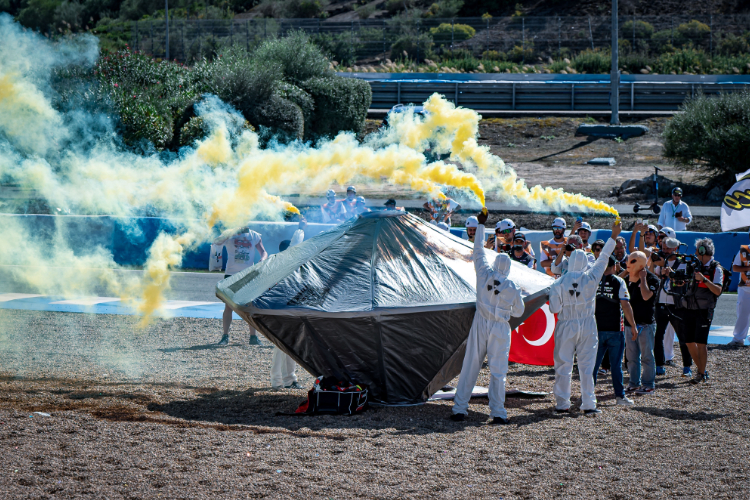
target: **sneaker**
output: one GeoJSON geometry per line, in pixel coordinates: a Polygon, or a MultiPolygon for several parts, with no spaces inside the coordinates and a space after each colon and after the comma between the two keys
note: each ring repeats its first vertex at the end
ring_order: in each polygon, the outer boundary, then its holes
{"type": "Polygon", "coordinates": [[[566,414],[570,413],[570,409],[568,408],[563,409],[555,408],[554,410],[556,414],[566,414]]]}
{"type": "Polygon", "coordinates": [[[689,381],[691,384],[696,385],[704,381],[704,374],[702,374],[698,372],[696,372],[694,377],[689,381]]]}
{"type": "Polygon", "coordinates": [[[639,390],[640,390],[640,386],[629,386],[625,389],[625,393],[634,393],[639,390]]]}
{"type": "Polygon", "coordinates": [[[596,408],[594,409],[584,410],[584,415],[589,416],[594,416],[602,413],[602,411],[600,409],[596,408]]]}
{"type": "Polygon", "coordinates": [[[227,345],[228,343],[229,338],[228,334],[224,334],[221,339],[218,343],[217,345],[227,345]]]}
{"type": "Polygon", "coordinates": [[[675,367],[676,367],[675,361],[670,359],[666,361],[664,366],[675,367]]]}
{"type": "Polygon", "coordinates": [[[493,417],[492,421],[489,423],[492,425],[506,425],[509,423],[509,419],[500,417],[493,417]]]}
{"type": "Polygon", "coordinates": [[[261,343],[257,335],[251,335],[249,341],[249,345],[261,345],[261,343]]]}
{"type": "Polygon", "coordinates": [[[703,380],[706,381],[709,379],[709,372],[706,370],[703,375],[703,380]]]}
{"type": "Polygon", "coordinates": [[[466,415],[462,413],[452,413],[450,417],[451,420],[457,422],[462,422],[466,419],[466,415]]]}
{"type": "Polygon", "coordinates": [[[683,370],[682,377],[685,378],[689,378],[693,376],[692,372],[690,367],[684,367],[683,370]]]}
{"type": "Polygon", "coordinates": [[[598,372],[598,376],[606,376],[608,374],[608,370],[604,369],[599,369],[598,372]]]}
{"type": "Polygon", "coordinates": [[[304,387],[300,385],[297,381],[296,381],[291,384],[287,386],[284,386],[285,389],[292,389],[297,390],[304,389],[304,387]]]}
{"type": "Polygon", "coordinates": [[[623,398],[617,397],[616,399],[616,403],[617,405],[628,406],[633,406],[634,403],[632,399],[631,399],[626,396],[621,397],[623,398]]]}
{"type": "Polygon", "coordinates": [[[656,390],[653,388],[642,387],[635,392],[635,393],[641,395],[646,395],[651,394],[656,390]]]}
{"type": "Polygon", "coordinates": [[[743,347],[746,345],[745,344],[744,340],[733,340],[727,344],[730,347],[743,347]]]}
{"type": "Polygon", "coordinates": [[[665,375],[666,373],[666,371],[664,367],[662,366],[657,366],[656,369],[656,375],[665,375]]]}

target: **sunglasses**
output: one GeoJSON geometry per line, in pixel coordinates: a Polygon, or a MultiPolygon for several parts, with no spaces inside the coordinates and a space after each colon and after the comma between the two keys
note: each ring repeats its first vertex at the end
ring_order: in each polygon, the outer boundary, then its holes
{"type": "Polygon", "coordinates": [[[603,247],[592,247],[592,251],[594,252],[598,252],[602,251],[603,247]]]}
{"type": "Polygon", "coordinates": [[[682,197],[682,194],[677,193],[673,193],[672,196],[682,197]]]}
{"type": "Polygon", "coordinates": [[[500,229],[496,230],[496,233],[503,234],[509,234],[514,230],[510,229],[498,230],[500,229]]]}
{"type": "Polygon", "coordinates": [[[554,226],[552,227],[553,231],[559,230],[563,230],[566,228],[554,226]]]}

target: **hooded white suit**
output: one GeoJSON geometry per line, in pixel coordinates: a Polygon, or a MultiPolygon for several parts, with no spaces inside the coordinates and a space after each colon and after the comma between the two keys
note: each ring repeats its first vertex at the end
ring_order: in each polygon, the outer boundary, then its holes
{"type": "Polygon", "coordinates": [[[571,380],[574,357],[577,353],[582,399],[581,410],[592,410],[596,408],[593,375],[598,345],[598,333],[594,314],[596,293],[610,256],[616,244],[611,237],[605,245],[594,265],[587,269],[589,263],[585,251],[575,249],[568,261],[568,272],[555,282],[550,288],[549,311],[558,315],[554,336],[554,349],[555,377],[554,392],[557,409],[570,409],[571,380]]]}
{"type": "MultiPolygon", "coordinates": [[[[296,364],[293,359],[277,347],[274,347],[273,351],[270,376],[271,380],[271,386],[275,388],[287,387],[297,381],[296,373],[296,364]]],[[[301,229],[297,229],[292,236],[289,247],[292,247],[302,242],[304,238],[304,231],[301,229]]]]}
{"type": "Polygon", "coordinates": [[[524,313],[524,304],[519,286],[507,278],[512,264],[507,254],[498,254],[491,266],[483,247],[484,241],[484,225],[479,224],[477,229],[474,241],[473,259],[477,277],[477,308],[467,342],[465,355],[454,402],[453,413],[467,414],[469,400],[483,362],[487,355],[491,375],[489,389],[490,408],[492,417],[508,418],[504,407],[506,374],[508,369],[508,360],[511,330],[508,322],[511,316],[518,317],[524,313]]]}

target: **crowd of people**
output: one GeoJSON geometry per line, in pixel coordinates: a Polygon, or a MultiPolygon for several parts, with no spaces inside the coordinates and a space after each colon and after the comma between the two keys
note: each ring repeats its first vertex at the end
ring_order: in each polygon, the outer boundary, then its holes
{"type": "MultiPolygon", "coordinates": [[[[666,375],[666,367],[675,367],[674,343],[676,334],[682,357],[682,375],[695,385],[709,380],[707,353],[708,336],[717,299],[725,288],[727,273],[714,258],[715,246],[708,237],[695,242],[695,255],[681,254],[675,230],[684,230],[693,219],[688,206],[681,201],[682,191],[675,187],[671,201],[664,204],[657,226],[638,219],[627,243],[620,235],[622,225],[617,221],[608,240],[590,241],[592,229],[580,216],[566,236],[567,222],[560,216],[551,221],[552,238],[541,242],[538,260],[530,242],[510,218],[497,222],[494,233],[485,238],[486,210],[467,218],[463,238],[474,244],[473,256],[477,277],[477,311],[473,320],[451,419],[464,420],[471,392],[486,355],[490,372],[490,406],[493,423],[508,423],[504,402],[510,340],[509,318],[522,316],[524,309],[519,286],[508,277],[512,260],[555,278],[550,290],[549,309],[558,316],[554,336],[555,412],[569,413],[572,370],[577,359],[582,397],[581,409],[587,414],[599,414],[593,386],[609,373],[617,405],[633,405],[632,394],[647,395],[655,391],[656,376],[666,375]],[[498,252],[494,262],[489,262],[485,248],[498,252]],[[628,373],[627,387],[624,382],[623,363],[628,373]]],[[[226,278],[254,264],[256,249],[262,261],[268,256],[259,233],[245,228],[221,236],[214,244],[227,247],[226,278]]],[[[731,345],[743,345],[750,328],[750,245],[741,246],[731,269],[741,275],[737,307],[738,319],[731,345]]],[[[346,198],[337,200],[334,190],[327,191],[327,202],[321,206],[321,221],[337,223],[370,211],[354,186],[348,186],[346,198]]],[[[299,389],[293,360],[276,347],[272,358],[271,385],[275,388],[299,389]]],[[[431,223],[449,231],[451,215],[461,206],[443,194],[423,204],[431,223]]],[[[279,244],[280,252],[303,241],[306,225],[303,217],[292,238],[279,244]]],[[[228,344],[232,313],[228,306],[223,315],[223,337],[218,344],[228,344]]],[[[384,205],[384,210],[404,210],[391,198],[384,205]]],[[[259,343],[255,330],[251,327],[250,344],[259,343]]]]}
{"type": "MultiPolygon", "coordinates": [[[[621,234],[621,223],[614,223],[610,239],[590,242],[591,226],[579,217],[566,237],[566,220],[558,216],[552,223],[553,238],[540,244],[539,269],[555,279],[550,291],[549,308],[557,317],[554,339],[555,390],[555,413],[569,413],[572,370],[576,359],[580,378],[583,413],[593,415],[602,412],[596,406],[594,387],[598,379],[610,372],[616,405],[633,406],[632,394],[647,395],[655,391],[657,376],[666,374],[666,367],[674,366],[674,336],[677,335],[682,356],[682,375],[696,386],[709,380],[707,345],[713,314],[719,296],[727,287],[730,274],[714,258],[715,246],[710,238],[696,240],[694,255],[680,254],[675,230],[663,223],[677,223],[682,231],[693,220],[689,208],[681,199],[682,191],[676,187],[671,202],[666,203],[657,226],[638,220],[627,245],[621,234]],[[628,371],[628,384],[624,384],[623,363],[628,371]]],[[[491,286],[484,286],[487,280],[513,290],[503,264],[515,260],[526,264],[522,257],[533,259],[533,250],[525,248],[526,240],[510,219],[500,220],[484,245],[484,224],[488,217],[484,212],[467,219],[464,237],[474,242],[477,277],[477,311],[467,345],[467,350],[451,419],[460,421],[465,418],[470,390],[476,380],[477,356],[487,355],[490,372],[490,406],[493,423],[508,423],[500,388],[504,390],[510,329],[486,326],[486,322],[506,323],[511,316],[521,316],[510,297],[496,305],[489,315],[480,305],[491,286]],[[481,247],[493,249],[499,254],[489,276],[481,247]]],[[[750,246],[741,246],[731,270],[741,274],[737,311],[739,319],[731,345],[742,346],[750,328],[750,294],[744,291],[750,283],[750,246]]]]}

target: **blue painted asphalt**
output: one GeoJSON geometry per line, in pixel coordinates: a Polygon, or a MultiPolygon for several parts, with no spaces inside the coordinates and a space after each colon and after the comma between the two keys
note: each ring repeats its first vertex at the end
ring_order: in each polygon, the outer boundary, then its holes
{"type": "MultiPolygon", "coordinates": [[[[95,314],[138,315],[133,305],[116,298],[100,297],[87,297],[78,299],[30,294],[6,293],[0,293],[0,309],[8,309],[42,311],[95,314]]],[[[221,302],[167,300],[158,315],[163,318],[180,317],[216,319],[221,319],[225,305],[221,302]]],[[[712,326],[709,338],[709,343],[718,345],[727,344],[732,340],[733,326],[712,326]]],[[[240,319],[237,315],[233,314],[234,319],[240,319]]],[[[749,340],[745,340],[746,345],[750,345],[749,340]]]]}

